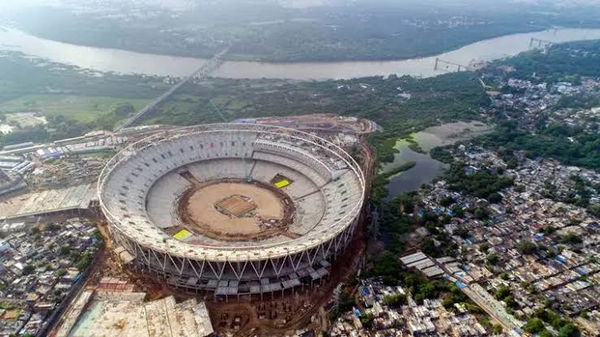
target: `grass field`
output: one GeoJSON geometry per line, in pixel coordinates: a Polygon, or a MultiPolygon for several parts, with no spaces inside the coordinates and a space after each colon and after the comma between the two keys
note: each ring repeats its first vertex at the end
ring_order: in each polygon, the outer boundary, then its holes
{"type": "Polygon", "coordinates": [[[0,113],[7,113],[27,111],[40,111],[47,117],[60,115],[86,123],[93,121],[102,115],[109,114],[116,108],[121,105],[129,103],[133,105],[137,111],[146,105],[151,100],[147,99],[131,99],[96,96],[53,95],[49,94],[47,95],[27,95],[11,100],[0,103],[0,113]]]}

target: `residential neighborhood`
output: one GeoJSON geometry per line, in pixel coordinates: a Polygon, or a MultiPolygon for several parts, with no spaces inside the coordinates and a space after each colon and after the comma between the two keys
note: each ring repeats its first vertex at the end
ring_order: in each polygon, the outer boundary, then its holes
{"type": "Polygon", "coordinates": [[[99,243],[94,224],[83,218],[73,218],[63,222],[49,223],[33,227],[28,230],[11,233],[0,239],[0,281],[2,285],[0,292],[0,336],[13,336],[15,332],[25,336],[33,336],[43,334],[45,328],[55,320],[65,304],[64,300],[72,297],[78,289],[78,285],[87,267],[93,260],[99,243]]]}

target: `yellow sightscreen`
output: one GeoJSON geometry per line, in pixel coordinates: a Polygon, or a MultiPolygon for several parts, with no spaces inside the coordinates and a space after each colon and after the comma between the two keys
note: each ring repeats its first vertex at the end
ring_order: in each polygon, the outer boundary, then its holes
{"type": "Polygon", "coordinates": [[[189,237],[192,236],[192,233],[185,229],[183,229],[177,232],[177,233],[173,235],[174,238],[178,240],[184,240],[189,237]]]}
{"type": "Polygon", "coordinates": [[[276,182],[275,185],[278,188],[282,188],[287,186],[290,185],[290,181],[286,179],[282,179],[282,180],[276,182]]]}

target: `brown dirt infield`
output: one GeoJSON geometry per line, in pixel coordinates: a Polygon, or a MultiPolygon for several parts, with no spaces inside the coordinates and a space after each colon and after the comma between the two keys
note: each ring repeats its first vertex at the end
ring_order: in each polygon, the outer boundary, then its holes
{"type": "Polygon", "coordinates": [[[244,196],[238,195],[233,195],[222,200],[215,204],[215,207],[227,215],[232,215],[236,217],[241,217],[256,209],[257,205],[250,200],[247,200],[244,196]]]}
{"type": "Polygon", "coordinates": [[[183,194],[179,201],[178,212],[179,217],[190,231],[215,239],[229,241],[259,240],[280,234],[285,231],[293,219],[294,208],[293,203],[289,197],[274,187],[269,185],[256,182],[249,183],[241,180],[228,179],[194,186],[183,194]],[[270,226],[264,224],[270,220],[277,224],[270,226]]]}

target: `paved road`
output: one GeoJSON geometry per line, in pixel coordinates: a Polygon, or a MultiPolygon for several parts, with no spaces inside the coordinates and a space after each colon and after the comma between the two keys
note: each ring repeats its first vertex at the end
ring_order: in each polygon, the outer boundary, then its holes
{"type": "Polygon", "coordinates": [[[472,284],[466,287],[461,290],[472,300],[491,316],[497,320],[507,331],[516,333],[516,336],[520,336],[520,329],[524,322],[519,321],[513,316],[506,312],[503,304],[491,296],[483,287],[478,284],[472,284]]]}
{"type": "MultiPolygon", "coordinates": [[[[480,285],[476,283],[467,284],[459,277],[457,278],[466,285],[459,287],[468,297],[502,325],[510,334],[517,337],[523,335],[521,329],[521,328],[525,323],[517,319],[512,315],[507,312],[503,304],[497,300],[486,290],[480,285]]],[[[443,264],[439,263],[436,259],[430,258],[437,266],[443,270],[447,276],[452,274],[443,264]]]]}

